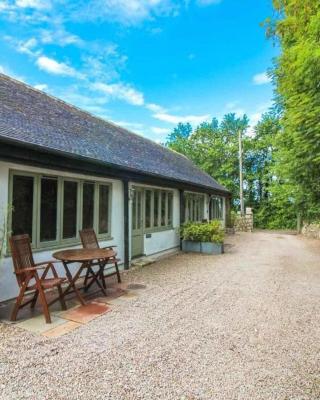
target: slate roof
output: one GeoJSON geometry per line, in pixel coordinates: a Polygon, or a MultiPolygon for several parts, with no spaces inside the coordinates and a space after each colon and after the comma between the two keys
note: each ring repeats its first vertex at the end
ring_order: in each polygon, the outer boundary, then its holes
{"type": "Polygon", "coordinates": [[[0,74],[0,138],[7,138],[21,144],[28,143],[40,149],[63,152],[65,156],[76,155],[88,159],[105,163],[114,167],[128,169],[148,175],[157,176],[189,183],[202,187],[216,189],[220,191],[228,192],[225,188],[193,164],[188,158],[129,131],[88,113],[2,74],[0,74]]]}

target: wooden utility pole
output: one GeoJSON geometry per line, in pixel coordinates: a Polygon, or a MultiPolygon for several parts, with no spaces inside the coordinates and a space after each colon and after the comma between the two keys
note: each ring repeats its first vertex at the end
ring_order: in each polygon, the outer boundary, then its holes
{"type": "Polygon", "coordinates": [[[240,192],[240,208],[241,216],[245,215],[244,214],[244,208],[243,189],[243,180],[242,161],[242,155],[243,157],[242,148],[242,131],[240,127],[239,132],[239,174],[240,192]]]}

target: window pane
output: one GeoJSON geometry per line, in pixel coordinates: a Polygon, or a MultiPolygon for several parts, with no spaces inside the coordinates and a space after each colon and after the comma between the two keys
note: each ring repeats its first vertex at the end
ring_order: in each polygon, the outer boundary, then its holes
{"type": "Polygon", "coordinates": [[[108,229],[109,209],[109,187],[105,185],[100,185],[99,188],[99,234],[108,233],[108,229]]]}
{"type": "Polygon", "coordinates": [[[82,228],[84,229],[93,228],[94,222],[94,191],[95,187],[94,184],[90,183],[84,183],[83,186],[83,199],[82,220],[82,228]]]}
{"type": "Polygon", "coordinates": [[[146,190],[145,193],[145,226],[146,228],[150,228],[151,226],[151,203],[152,193],[150,190],[146,190]]]}
{"type": "Polygon", "coordinates": [[[201,222],[204,218],[204,200],[203,196],[200,196],[199,205],[199,219],[201,222]]]}
{"type": "Polygon", "coordinates": [[[219,214],[218,218],[221,219],[222,219],[222,198],[220,198],[218,199],[219,207],[219,214]]]}
{"type": "Polygon", "coordinates": [[[165,226],[166,224],[166,192],[162,191],[161,192],[161,226],[165,226]]]}
{"type": "Polygon", "coordinates": [[[71,181],[64,181],[63,209],[63,239],[74,238],[77,234],[77,203],[78,183],[71,181]]]}
{"type": "Polygon", "coordinates": [[[168,194],[168,225],[172,225],[172,218],[173,202],[173,195],[170,191],[168,194]]]}
{"type": "Polygon", "coordinates": [[[212,219],[222,219],[222,198],[220,197],[213,197],[211,201],[212,219]]]}
{"type": "Polygon", "coordinates": [[[58,186],[58,182],[56,178],[46,177],[41,177],[41,189],[40,212],[40,241],[42,242],[56,240],[57,236],[57,202],[58,186]]]}
{"type": "Polygon", "coordinates": [[[34,177],[14,175],[13,178],[13,183],[12,204],[13,208],[12,217],[12,235],[25,234],[29,234],[30,238],[32,238],[33,207],[34,177]]]}
{"type": "Polygon", "coordinates": [[[132,206],[132,229],[135,230],[137,226],[136,220],[137,216],[137,211],[136,213],[137,205],[137,193],[135,190],[134,192],[132,206]]]}
{"type": "Polygon", "coordinates": [[[199,198],[196,197],[195,200],[195,220],[198,221],[199,221],[199,216],[200,218],[199,214],[200,204],[199,198]]]}
{"type": "Polygon", "coordinates": [[[196,221],[196,200],[193,196],[192,201],[192,221],[196,221]]]}
{"type": "Polygon", "coordinates": [[[137,193],[137,212],[137,229],[141,229],[142,225],[142,191],[139,190],[137,193]]]}
{"type": "Polygon", "coordinates": [[[153,223],[154,227],[158,227],[159,225],[159,192],[160,191],[156,190],[154,192],[154,221],[153,223]]]}

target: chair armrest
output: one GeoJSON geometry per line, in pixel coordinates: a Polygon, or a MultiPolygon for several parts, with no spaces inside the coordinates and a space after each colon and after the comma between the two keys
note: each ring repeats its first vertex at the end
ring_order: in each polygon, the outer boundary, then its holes
{"type": "Polygon", "coordinates": [[[46,261],[40,262],[33,264],[36,266],[47,266],[49,264],[59,263],[62,261],[56,260],[49,260],[51,261],[46,261]]]}
{"type": "Polygon", "coordinates": [[[17,275],[26,274],[24,273],[33,272],[37,272],[37,268],[35,267],[31,267],[33,268],[25,268],[21,270],[13,272],[17,275]]]}

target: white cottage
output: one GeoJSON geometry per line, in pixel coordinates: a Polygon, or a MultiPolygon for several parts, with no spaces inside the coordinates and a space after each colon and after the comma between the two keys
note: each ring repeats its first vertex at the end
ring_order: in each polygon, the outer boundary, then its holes
{"type": "MultiPolygon", "coordinates": [[[[99,118],[0,73],[0,224],[7,220],[9,232],[13,234],[28,233],[32,239],[32,245],[37,261],[50,259],[54,249],[80,246],[79,229],[93,227],[105,245],[117,244],[119,257],[123,260],[122,268],[129,269],[131,259],[138,256],[159,254],[172,251],[180,247],[179,227],[186,220],[196,221],[218,219],[225,225],[230,193],[212,178],[198,168],[186,157],[109,122],[99,118]]],[[[8,249],[0,265],[0,301],[17,296],[17,287],[8,249]]]]}

